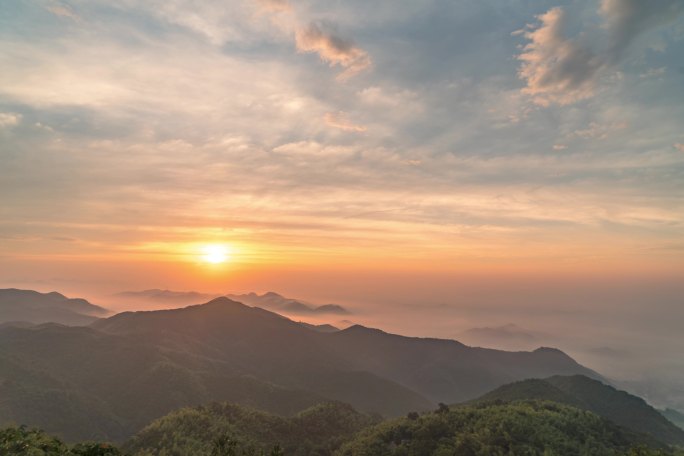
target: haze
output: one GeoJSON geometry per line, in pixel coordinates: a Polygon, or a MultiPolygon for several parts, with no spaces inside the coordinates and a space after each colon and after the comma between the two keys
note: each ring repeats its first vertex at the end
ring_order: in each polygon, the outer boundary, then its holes
{"type": "Polygon", "coordinates": [[[169,1],[33,0],[0,4],[0,286],[59,292],[88,299],[116,311],[132,308],[115,293],[155,288],[216,294],[274,291],[321,304],[332,302],[350,307],[353,321],[408,335],[435,336],[515,349],[554,344],[600,372],[648,390],[652,400],[684,404],[681,324],[684,319],[684,8],[681,0],[386,1],[302,2],[293,0],[169,1]],[[469,329],[496,329],[511,323],[521,335],[489,341],[476,338],[469,329]],[[209,245],[225,246],[225,261],[203,261],[209,245]]]}

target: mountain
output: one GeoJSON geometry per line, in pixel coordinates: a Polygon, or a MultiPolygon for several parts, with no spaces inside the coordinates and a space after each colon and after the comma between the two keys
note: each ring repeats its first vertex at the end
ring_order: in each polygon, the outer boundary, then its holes
{"type": "MultiPolygon", "coordinates": [[[[341,448],[337,454],[342,456],[409,455],[420,456],[445,455],[606,455],[627,454],[631,449],[644,444],[663,448],[662,444],[620,427],[594,413],[557,403],[541,401],[525,401],[503,404],[493,403],[452,408],[443,407],[437,412],[403,418],[382,423],[363,432],[341,448]]],[[[646,451],[628,454],[671,454],[646,451]]]]}
{"type": "Polygon", "coordinates": [[[229,401],[288,416],[325,399],[311,392],[285,388],[249,376],[236,374],[227,369],[221,369],[205,359],[186,353],[164,350],[150,344],[139,343],[136,339],[111,335],[85,327],[70,327],[48,324],[29,328],[5,327],[0,330],[0,425],[19,423],[37,426],[68,440],[99,439],[121,441],[154,419],[181,407],[206,403],[214,400],[229,401]]]}
{"type": "Polygon", "coordinates": [[[679,428],[684,429],[684,414],[676,410],[669,408],[659,411],[664,416],[671,422],[678,426],[679,428]]]}
{"type": "Polygon", "coordinates": [[[196,291],[182,292],[159,289],[149,289],[141,291],[126,291],[118,293],[115,296],[123,299],[139,301],[150,301],[165,304],[181,304],[183,305],[194,304],[212,299],[219,295],[194,292],[196,291]]]}
{"type": "Polygon", "coordinates": [[[178,410],[155,421],[136,434],[123,448],[132,455],[159,455],[164,454],[203,455],[210,456],[217,440],[223,436],[236,443],[241,448],[250,448],[254,450],[269,450],[278,444],[286,454],[301,455],[328,455],[363,429],[377,423],[378,419],[358,412],[348,405],[340,403],[322,403],[288,418],[270,414],[226,403],[209,405],[178,410]]]}
{"type": "Polygon", "coordinates": [[[580,375],[573,376],[555,376],[545,379],[531,379],[505,385],[477,399],[474,403],[486,403],[496,401],[508,402],[531,399],[555,401],[590,411],[628,429],[647,434],[658,440],[669,444],[684,445],[684,431],[673,424],[642,399],[604,384],[596,380],[580,375]]]}
{"type": "Polygon", "coordinates": [[[459,335],[459,339],[463,340],[470,344],[490,347],[494,346],[499,347],[525,348],[538,346],[540,341],[545,339],[544,335],[526,329],[514,324],[508,324],[494,327],[481,327],[471,328],[463,332],[459,335]]]}
{"type": "Polygon", "coordinates": [[[340,329],[336,327],[329,324],[325,324],[317,325],[311,324],[304,322],[300,322],[298,323],[310,329],[321,332],[327,332],[327,333],[340,331],[340,329]]]}
{"type": "Polygon", "coordinates": [[[260,308],[252,308],[226,298],[218,298],[206,304],[171,310],[148,312],[128,312],[94,323],[93,328],[113,334],[138,337],[150,344],[181,350],[192,350],[194,354],[219,360],[237,370],[278,383],[312,390],[338,400],[349,402],[364,411],[376,411],[388,414],[404,414],[407,410],[424,409],[438,402],[458,402],[476,397],[503,384],[530,377],[546,377],[557,374],[582,374],[599,377],[596,373],[578,364],[562,351],[543,347],[532,352],[513,352],[469,347],[451,340],[413,338],[395,335],[357,325],[344,330],[328,333],[313,331],[279,315],[260,308]],[[377,391],[380,396],[364,397],[356,387],[343,392],[315,380],[325,378],[355,377],[356,381],[372,381],[378,386],[387,382],[385,392],[404,390],[403,399],[389,408],[375,409],[369,408],[373,402],[379,405],[384,401],[382,387],[377,391]],[[355,396],[364,402],[358,403],[351,399],[355,396]],[[404,409],[410,402],[414,406],[404,409]]]}
{"type": "Polygon", "coordinates": [[[597,373],[580,365],[560,350],[543,347],[530,352],[508,352],[499,350],[470,347],[453,340],[408,337],[390,334],[380,330],[356,325],[329,335],[326,342],[336,355],[357,369],[372,372],[385,378],[389,378],[422,394],[434,402],[456,403],[474,398],[506,383],[532,377],[541,378],[556,375],[582,374],[601,379],[597,373]]]}
{"type": "Polygon", "coordinates": [[[418,393],[393,381],[366,370],[357,369],[353,364],[339,358],[327,345],[329,334],[314,330],[279,315],[257,307],[253,308],[221,296],[205,304],[170,310],[139,312],[125,312],[95,323],[92,327],[100,331],[137,340],[141,344],[161,347],[169,351],[187,354],[213,362],[214,369],[234,374],[246,374],[290,388],[307,390],[329,398],[350,403],[363,411],[394,415],[403,414],[406,410],[430,408],[433,404],[418,393]]]}
{"type": "Polygon", "coordinates": [[[9,289],[0,289],[0,323],[11,322],[24,322],[36,324],[51,322],[74,326],[88,325],[97,319],[109,314],[108,310],[90,303],[84,299],[76,298],[68,298],[57,292],[42,293],[31,290],[9,289]]]}
{"type": "Polygon", "coordinates": [[[311,328],[264,309],[249,306],[221,297],[202,305],[161,311],[127,312],[96,321],[88,327],[71,327],[49,324],[26,327],[8,325],[0,328],[0,399],[0,425],[15,423],[34,424],[70,440],[90,438],[123,440],[150,421],[178,408],[203,404],[213,401],[228,401],[288,416],[327,399],[348,403],[362,412],[394,416],[433,408],[437,402],[459,402],[472,399],[498,386],[525,378],[578,373],[599,377],[557,349],[542,348],[531,352],[509,352],[469,347],[452,340],[410,338],[359,326],[331,332],[311,328]]]}
{"type": "Polygon", "coordinates": [[[287,298],[274,292],[267,292],[261,295],[252,292],[252,293],[237,295],[227,295],[225,296],[235,301],[250,305],[259,307],[281,313],[301,315],[347,315],[351,313],[342,306],[335,304],[328,304],[317,306],[294,299],[287,298]]]}

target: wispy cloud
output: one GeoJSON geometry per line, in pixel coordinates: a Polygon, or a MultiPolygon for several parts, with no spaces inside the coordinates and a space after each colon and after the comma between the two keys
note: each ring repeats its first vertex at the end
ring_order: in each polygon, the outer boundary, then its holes
{"type": "Polygon", "coordinates": [[[607,138],[612,134],[621,130],[627,129],[629,125],[625,122],[615,122],[604,124],[595,122],[591,122],[586,128],[578,129],[569,134],[567,138],[596,139],[602,140],[607,138]]]}
{"type": "Polygon", "coordinates": [[[297,49],[301,52],[317,53],[322,60],[327,62],[332,66],[339,65],[345,69],[339,76],[340,79],[347,79],[369,68],[372,62],[370,57],[367,52],[356,46],[353,42],[338,35],[336,30],[328,24],[311,22],[308,26],[299,28],[296,33],[296,41],[297,49]]]}
{"type": "Polygon", "coordinates": [[[614,64],[619,62],[635,39],[640,35],[650,29],[666,24],[674,22],[684,10],[684,3],[680,0],[601,0],[600,11],[605,20],[604,27],[608,32],[610,41],[604,57],[608,64],[614,64]]]}
{"type": "Polygon", "coordinates": [[[540,26],[524,31],[523,35],[530,41],[518,57],[522,64],[519,71],[519,76],[526,81],[527,87],[522,91],[532,96],[537,104],[547,106],[551,103],[568,104],[592,96],[595,92],[600,69],[604,66],[603,60],[579,42],[566,36],[566,12],[558,6],[539,16],[540,26]]]}
{"type": "Polygon", "coordinates": [[[346,113],[340,111],[336,112],[330,112],[325,114],[324,119],[327,125],[341,130],[358,133],[367,131],[367,127],[353,123],[348,117],[346,113]]]}
{"type": "Polygon", "coordinates": [[[288,0],[255,0],[259,7],[263,12],[272,12],[270,13],[279,12],[283,12],[292,11],[292,6],[288,0]]]}
{"type": "Polygon", "coordinates": [[[44,7],[49,11],[57,16],[70,19],[79,22],[81,18],[71,7],[65,4],[55,1],[54,1],[44,7]]]}
{"type": "Polygon", "coordinates": [[[653,1],[629,0],[602,0],[599,10],[603,19],[603,28],[607,37],[593,37],[594,41],[603,39],[608,45],[598,49],[590,45],[589,29],[569,38],[567,29],[568,13],[564,8],[556,7],[537,17],[539,23],[514,33],[523,36],[529,41],[517,57],[521,62],[518,76],[526,82],[523,92],[531,96],[536,104],[547,106],[552,103],[567,105],[593,96],[599,91],[601,78],[621,63],[627,51],[639,35],[651,29],[673,21],[684,9],[684,4],[679,0],[657,0],[653,1]]]}
{"type": "Polygon", "coordinates": [[[0,112],[0,128],[4,128],[16,126],[20,123],[22,119],[22,115],[17,113],[5,112],[0,112]]]}

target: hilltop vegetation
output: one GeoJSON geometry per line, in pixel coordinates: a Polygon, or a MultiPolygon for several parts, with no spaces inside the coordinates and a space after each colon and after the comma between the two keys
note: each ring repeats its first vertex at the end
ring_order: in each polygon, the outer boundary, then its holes
{"type": "Polygon", "coordinates": [[[468,456],[543,455],[579,455],[594,456],[676,454],[665,448],[649,448],[645,445],[658,445],[654,441],[620,427],[591,412],[549,401],[523,401],[500,404],[492,403],[451,408],[443,407],[438,412],[418,415],[386,422],[369,429],[342,447],[337,454],[341,456],[445,456],[449,455],[468,456]]]}
{"type": "Polygon", "coordinates": [[[345,456],[547,456],[551,455],[618,456],[683,456],[682,452],[667,447],[647,437],[627,430],[591,412],[549,401],[519,401],[510,403],[492,403],[449,408],[443,404],[437,411],[422,414],[412,413],[405,418],[382,422],[376,418],[357,412],[347,405],[338,403],[321,404],[289,418],[282,417],[230,404],[219,404],[181,409],[153,422],[120,448],[107,443],[89,442],[70,445],[40,431],[23,428],[10,428],[0,431],[0,454],[16,456],[345,456]]]}
{"type": "Polygon", "coordinates": [[[96,442],[79,443],[72,445],[68,445],[56,437],[49,435],[38,429],[28,429],[23,426],[0,430],[0,455],[5,456],[121,456],[122,452],[112,444],[96,442]]]}
{"type": "Polygon", "coordinates": [[[531,399],[553,401],[587,410],[634,431],[650,435],[655,439],[669,444],[684,445],[684,431],[663,417],[657,410],[650,406],[642,399],[581,375],[574,376],[555,376],[545,379],[530,379],[505,385],[477,399],[474,403],[484,403],[496,401],[503,401],[507,402],[531,399]]]}
{"type": "Polygon", "coordinates": [[[241,448],[247,448],[259,452],[267,452],[275,446],[280,446],[287,455],[328,455],[363,429],[380,420],[358,412],[346,404],[338,403],[323,403],[302,412],[290,418],[282,417],[230,404],[213,404],[206,406],[182,409],[157,420],[145,428],[125,445],[125,449],[135,455],[211,455],[218,437],[223,437],[237,444],[241,448]]]}

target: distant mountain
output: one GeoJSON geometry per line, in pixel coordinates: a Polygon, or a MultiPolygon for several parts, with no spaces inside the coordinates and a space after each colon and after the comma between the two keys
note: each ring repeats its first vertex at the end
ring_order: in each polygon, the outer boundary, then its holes
{"type": "Polygon", "coordinates": [[[679,428],[684,429],[684,414],[676,410],[669,408],[659,411],[664,416],[670,421],[679,427],[679,428]]]}
{"type": "Polygon", "coordinates": [[[684,445],[684,431],[673,424],[642,399],[604,384],[596,380],[580,375],[573,376],[555,376],[545,379],[531,379],[505,385],[477,399],[474,403],[486,403],[494,401],[502,401],[509,402],[529,399],[554,401],[591,411],[617,424],[634,431],[651,435],[655,439],[670,444],[684,445]]]}
{"type": "Polygon", "coordinates": [[[140,301],[151,301],[160,303],[177,304],[195,304],[209,300],[220,295],[201,293],[193,291],[183,292],[159,289],[150,289],[141,291],[126,291],[115,294],[117,298],[140,301]]]}
{"type": "Polygon", "coordinates": [[[316,331],[330,333],[339,331],[340,329],[336,327],[329,324],[325,324],[317,325],[311,324],[304,322],[300,322],[298,323],[310,329],[312,329],[316,331]]]}
{"type": "Polygon", "coordinates": [[[285,297],[274,292],[267,292],[261,295],[251,293],[236,295],[228,294],[227,297],[235,301],[250,305],[259,307],[281,313],[301,315],[309,315],[313,314],[328,315],[348,315],[350,312],[342,306],[335,304],[328,304],[317,306],[298,300],[285,297]]]}
{"type": "Polygon", "coordinates": [[[335,454],[343,456],[408,455],[422,456],[443,455],[612,455],[622,454],[663,455],[672,453],[651,452],[647,450],[631,453],[632,449],[642,445],[665,448],[663,444],[625,429],[591,412],[553,402],[539,401],[520,401],[511,403],[493,403],[460,407],[442,408],[436,412],[420,415],[416,414],[397,420],[383,422],[361,433],[345,445],[335,454]]]}
{"type": "Polygon", "coordinates": [[[30,290],[10,289],[0,289],[0,323],[13,322],[23,322],[37,324],[51,322],[74,326],[86,325],[110,313],[108,310],[90,303],[84,299],[76,298],[68,298],[58,292],[42,293],[30,290]]]}
{"type": "Polygon", "coordinates": [[[278,444],[286,454],[311,455],[328,455],[363,429],[377,423],[378,419],[358,412],[348,405],[340,403],[322,403],[288,418],[278,416],[230,404],[215,404],[178,410],[155,421],[136,434],[123,448],[132,455],[162,454],[203,455],[210,456],[218,438],[223,436],[237,443],[240,449],[264,450],[268,455],[272,447],[278,444]]]}
{"type": "Polygon", "coordinates": [[[507,324],[505,325],[490,327],[478,327],[469,329],[462,332],[459,336],[460,339],[465,341],[470,344],[485,346],[524,348],[536,346],[544,339],[543,335],[514,324],[507,324]]]}

